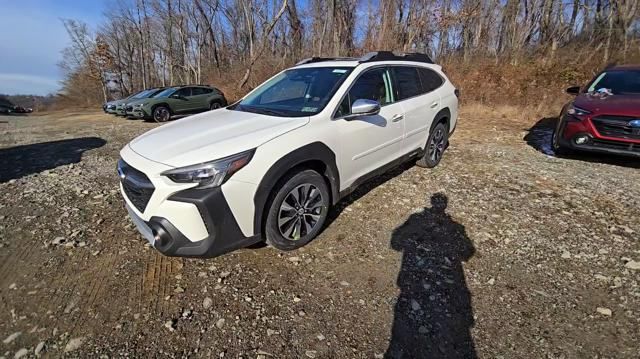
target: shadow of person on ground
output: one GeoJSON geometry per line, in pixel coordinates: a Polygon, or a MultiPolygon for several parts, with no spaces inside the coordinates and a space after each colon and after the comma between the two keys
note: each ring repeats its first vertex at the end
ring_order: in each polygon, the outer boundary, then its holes
{"type": "Polygon", "coordinates": [[[542,118],[533,125],[523,139],[529,145],[538,151],[550,156],[560,157],[573,160],[577,160],[587,162],[592,162],[632,168],[640,168],[640,160],[636,158],[621,156],[613,154],[604,154],[584,152],[577,152],[559,155],[555,153],[552,145],[552,141],[558,119],[557,117],[549,117],[547,118],[542,118]]]}
{"type": "Polygon", "coordinates": [[[431,197],[431,207],[411,215],[407,221],[392,233],[391,248],[402,253],[402,263],[397,282],[401,292],[396,303],[391,338],[385,358],[476,358],[475,346],[469,330],[474,324],[471,296],[466,284],[462,263],[469,260],[473,255],[475,250],[466,233],[464,226],[456,222],[445,212],[448,202],[447,196],[439,192],[431,197]]]}
{"type": "Polygon", "coordinates": [[[17,179],[32,174],[55,168],[59,166],[80,162],[84,152],[90,150],[104,146],[107,142],[104,139],[96,137],[86,137],[84,138],[78,138],[24,145],[7,148],[0,148],[0,183],[6,182],[12,179],[17,179]]]}

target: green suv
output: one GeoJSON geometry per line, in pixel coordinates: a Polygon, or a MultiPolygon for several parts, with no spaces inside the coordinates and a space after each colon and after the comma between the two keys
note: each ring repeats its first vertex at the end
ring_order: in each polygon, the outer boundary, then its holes
{"type": "Polygon", "coordinates": [[[126,107],[126,116],[133,118],[153,119],[158,122],[163,122],[167,121],[174,115],[179,115],[196,113],[216,109],[226,106],[227,102],[222,92],[214,87],[203,85],[187,85],[179,86],[169,87],[149,98],[129,102],[126,107]]]}

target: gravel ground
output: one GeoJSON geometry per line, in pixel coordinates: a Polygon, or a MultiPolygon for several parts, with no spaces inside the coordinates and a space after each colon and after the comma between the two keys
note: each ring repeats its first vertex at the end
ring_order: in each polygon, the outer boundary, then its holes
{"type": "Polygon", "coordinates": [[[301,250],[283,253],[267,247],[251,248],[209,260],[167,258],[147,246],[127,217],[117,186],[115,167],[119,149],[131,138],[157,125],[91,113],[61,113],[24,117],[0,117],[0,357],[114,357],[118,356],[267,358],[504,357],[563,358],[640,357],[640,163],[636,160],[587,156],[554,158],[546,145],[554,119],[520,119],[521,109],[493,109],[471,106],[463,110],[460,124],[441,165],[431,171],[407,165],[364,185],[332,211],[329,224],[317,240],[301,250]]]}

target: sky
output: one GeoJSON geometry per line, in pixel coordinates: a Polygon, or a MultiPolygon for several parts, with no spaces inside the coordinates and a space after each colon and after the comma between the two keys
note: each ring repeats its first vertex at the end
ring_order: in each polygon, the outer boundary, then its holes
{"type": "Polygon", "coordinates": [[[94,29],[101,21],[104,8],[104,0],[0,0],[0,10],[2,14],[0,24],[0,94],[25,94],[44,95],[55,92],[61,88],[60,81],[64,75],[58,64],[62,58],[61,52],[69,43],[69,38],[60,19],[70,18],[84,21],[94,29]]]}

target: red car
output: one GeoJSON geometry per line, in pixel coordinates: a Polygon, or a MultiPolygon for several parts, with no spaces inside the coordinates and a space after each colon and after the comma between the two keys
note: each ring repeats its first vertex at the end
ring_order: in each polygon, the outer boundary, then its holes
{"type": "Polygon", "coordinates": [[[553,136],[553,146],[557,153],[561,154],[575,150],[626,155],[640,157],[640,66],[616,66],[608,68],[599,74],[584,88],[576,87],[567,88],[567,93],[576,95],[575,99],[564,106],[553,136]]]}

